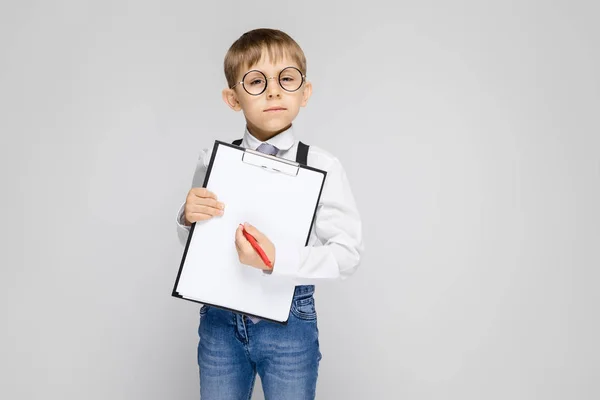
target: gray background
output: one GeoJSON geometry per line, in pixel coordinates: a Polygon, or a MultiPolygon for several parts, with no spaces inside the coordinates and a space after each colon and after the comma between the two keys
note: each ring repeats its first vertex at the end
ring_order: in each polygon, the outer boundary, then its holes
{"type": "MultiPolygon", "coordinates": [[[[373,2],[290,2],[108,1],[3,1],[0,10],[0,73],[2,205],[0,395],[1,399],[191,399],[199,397],[196,358],[198,305],[170,297],[182,253],[175,229],[175,215],[189,188],[199,151],[215,139],[233,140],[243,133],[243,118],[222,104],[222,59],[229,45],[247,29],[277,27],[291,34],[305,50],[315,95],[296,121],[302,140],[336,153],[347,170],[364,222],[366,250],[360,269],[348,282],[321,284],[316,295],[323,355],[318,386],[318,399],[599,399],[600,352],[598,315],[600,167],[599,151],[600,43],[598,2],[518,1],[426,1],[382,6],[373,2]]],[[[255,398],[263,398],[258,384],[255,398]]]]}

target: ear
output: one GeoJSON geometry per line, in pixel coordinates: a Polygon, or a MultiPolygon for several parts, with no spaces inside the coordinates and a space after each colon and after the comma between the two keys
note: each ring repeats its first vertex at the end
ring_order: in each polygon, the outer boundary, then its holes
{"type": "Polygon", "coordinates": [[[225,88],[222,93],[222,97],[224,101],[229,107],[235,111],[239,111],[241,110],[241,106],[238,99],[237,95],[234,89],[225,88]]]}
{"type": "Polygon", "coordinates": [[[305,84],[303,91],[303,96],[301,104],[301,107],[305,107],[312,93],[312,83],[307,81],[305,84]]]}

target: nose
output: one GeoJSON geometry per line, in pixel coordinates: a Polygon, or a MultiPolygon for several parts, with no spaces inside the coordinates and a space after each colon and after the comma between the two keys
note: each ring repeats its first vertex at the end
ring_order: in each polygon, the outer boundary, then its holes
{"type": "Polygon", "coordinates": [[[281,98],[281,89],[279,85],[278,79],[276,77],[272,77],[267,79],[268,84],[267,82],[266,94],[268,99],[277,98],[281,98]],[[268,81],[272,79],[273,81],[271,82],[268,81]]]}

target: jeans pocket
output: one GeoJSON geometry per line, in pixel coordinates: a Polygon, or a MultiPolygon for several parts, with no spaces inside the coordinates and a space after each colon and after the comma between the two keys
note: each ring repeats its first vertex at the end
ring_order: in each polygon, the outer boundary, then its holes
{"type": "Polygon", "coordinates": [[[308,320],[306,321],[316,320],[317,316],[315,306],[314,298],[315,297],[311,296],[307,298],[293,298],[292,304],[291,311],[293,315],[302,320],[308,320]]]}

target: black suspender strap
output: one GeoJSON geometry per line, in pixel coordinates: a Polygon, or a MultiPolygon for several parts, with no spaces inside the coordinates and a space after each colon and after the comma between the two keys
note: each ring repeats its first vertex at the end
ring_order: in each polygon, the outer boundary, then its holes
{"type": "Polygon", "coordinates": [[[296,158],[296,162],[297,162],[303,165],[307,165],[307,160],[308,156],[309,146],[303,143],[304,142],[299,142],[298,145],[297,153],[296,158]]]}
{"type": "MultiPolygon", "coordinates": [[[[309,146],[303,143],[304,142],[299,142],[298,145],[297,153],[296,158],[296,162],[297,162],[303,165],[307,165],[307,160],[308,156],[309,146]]],[[[243,139],[239,139],[232,142],[233,145],[240,146],[242,142],[243,139]]]]}

